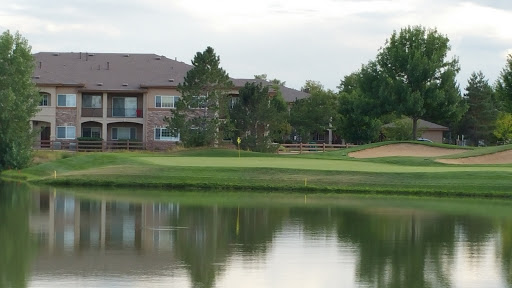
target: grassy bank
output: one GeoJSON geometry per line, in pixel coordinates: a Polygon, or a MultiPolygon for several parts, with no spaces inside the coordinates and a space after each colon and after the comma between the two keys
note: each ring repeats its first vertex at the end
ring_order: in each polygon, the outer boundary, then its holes
{"type": "MultiPolygon", "coordinates": [[[[242,151],[240,159],[237,152],[232,150],[187,150],[174,153],[124,152],[125,153],[94,153],[67,155],[45,163],[39,164],[21,171],[6,171],[1,176],[19,179],[38,184],[80,186],[147,187],[156,187],[176,189],[219,189],[237,191],[287,191],[311,193],[359,193],[405,195],[458,196],[468,196],[510,198],[512,194],[512,165],[448,165],[435,162],[435,158],[413,157],[393,157],[359,160],[348,157],[346,150],[306,155],[274,155],[246,152],[242,151]]],[[[471,155],[494,153],[492,148],[470,151],[471,155]]]]}

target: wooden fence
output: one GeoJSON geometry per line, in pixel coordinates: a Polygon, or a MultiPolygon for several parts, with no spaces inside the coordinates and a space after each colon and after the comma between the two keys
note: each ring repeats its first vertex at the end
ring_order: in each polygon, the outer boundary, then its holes
{"type": "Polygon", "coordinates": [[[279,149],[279,153],[283,154],[286,153],[299,153],[297,154],[316,152],[323,152],[336,150],[348,148],[358,146],[351,144],[324,144],[326,143],[318,144],[310,144],[299,143],[295,144],[281,144],[280,146],[285,150],[279,149]]]}
{"type": "Polygon", "coordinates": [[[131,141],[128,140],[124,141],[90,141],[68,140],[43,140],[34,142],[33,149],[56,150],[63,150],[85,152],[99,152],[119,150],[146,150],[145,142],[131,141]]]}

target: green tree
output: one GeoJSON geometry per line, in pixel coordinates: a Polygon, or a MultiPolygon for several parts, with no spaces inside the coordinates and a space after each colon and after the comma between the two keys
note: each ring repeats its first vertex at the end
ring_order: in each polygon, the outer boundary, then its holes
{"type": "Polygon", "coordinates": [[[493,99],[493,90],[486,79],[482,72],[473,72],[468,82],[468,85],[465,89],[464,100],[469,108],[463,117],[461,124],[461,133],[471,140],[476,146],[480,140],[490,141],[497,115],[493,99]]]}
{"type": "Polygon", "coordinates": [[[38,91],[31,79],[34,67],[34,61],[29,44],[19,33],[11,34],[8,30],[0,35],[0,148],[0,170],[11,168],[23,168],[31,161],[31,149],[36,131],[31,131],[30,120],[37,111],[40,98],[38,91]]]}
{"type": "Polygon", "coordinates": [[[234,86],[225,70],[220,67],[220,57],[216,55],[213,48],[208,47],[203,53],[198,52],[192,61],[193,68],[188,71],[183,82],[178,85],[178,90],[181,94],[181,98],[176,105],[176,109],[171,110],[172,116],[164,118],[169,128],[175,135],[179,133],[181,141],[188,147],[201,146],[216,146],[223,137],[222,133],[220,115],[227,115],[228,102],[229,92],[234,86]]]}
{"type": "Polygon", "coordinates": [[[412,139],[416,139],[417,133],[417,121],[421,118],[428,118],[428,120],[443,122],[459,120],[464,111],[458,87],[455,78],[460,69],[457,57],[447,61],[447,55],[450,50],[449,40],[446,36],[439,33],[434,29],[429,29],[419,26],[409,27],[401,29],[399,33],[395,31],[378,54],[376,61],[381,78],[379,95],[383,108],[388,108],[383,114],[391,112],[411,118],[413,123],[412,139]]]}
{"type": "Polygon", "coordinates": [[[287,122],[288,116],[286,103],[279,93],[273,96],[269,92],[269,86],[265,86],[261,83],[246,83],[244,87],[240,89],[238,102],[234,105],[230,112],[230,118],[235,130],[235,137],[242,137],[242,148],[254,151],[267,152],[275,149],[271,144],[274,136],[281,127],[287,122]]]}
{"type": "Polygon", "coordinates": [[[254,75],[254,78],[259,80],[263,80],[268,82],[274,85],[280,86],[284,86],[286,85],[286,81],[282,81],[276,78],[275,78],[271,80],[267,79],[267,74],[260,74],[258,75],[254,75]]]}
{"type": "MultiPolygon", "coordinates": [[[[408,117],[404,117],[396,120],[387,125],[383,126],[382,131],[385,136],[386,140],[395,141],[401,141],[410,140],[410,132],[412,128],[412,123],[408,117]]],[[[420,136],[423,132],[421,127],[418,127],[418,132],[420,136]]]]}
{"type": "Polygon", "coordinates": [[[379,119],[381,108],[377,100],[374,96],[380,91],[380,76],[377,72],[375,62],[371,62],[363,66],[360,71],[345,76],[338,87],[340,91],[338,111],[338,120],[336,126],[336,130],[341,134],[345,141],[360,144],[375,141],[378,137],[381,126],[381,122],[379,119]]]}
{"type": "Polygon", "coordinates": [[[26,287],[32,266],[32,260],[35,255],[36,245],[32,239],[29,227],[30,203],[30,193],[27,186],[12,182],[4,182],[0,181],[0,287],[26,287]]]}
{"type": "Polygon", "coordinates": [[[296,100],[290,110],[290,123],[304,143],[305,142],[309,141],[312,133],[323,133],[326,129],[331,129],[332,123],[336,121],[337,94],[330,90],[325,90],[319,82],[308,80],[305,85],[301,90],[310,94],[312,96],[305,98],[296,100]]]}
{"type": "Polygon", "coordinates": [[[497,137],[498,140],[502,141],[507,144],[511,142],[512,136],[512,115],[511,113],[507,113],[501,112],[498,116],[493,134],[497,137]]]}
{"type": "Polygon", "coordinates": [[[503,111],[507,112],[512,113],[512,54],[508,54],[507,61],[505,68],[501,72],[499,77],[496,83],[496,88],[497,98],[502,102],[503,106],[503,111]]]}

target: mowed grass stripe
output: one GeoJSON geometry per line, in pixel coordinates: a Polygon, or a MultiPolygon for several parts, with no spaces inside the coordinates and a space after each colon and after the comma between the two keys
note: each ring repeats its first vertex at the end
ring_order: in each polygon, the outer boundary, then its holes
{"type": "Polygon", "coordinates": [[[426,173],[488,171],[512,172],[512,167],[495,165],[491,166],[463,166],[459,165],[433,166],[408,166],[392,164],[338,160],[291,158],[262,157],[254,158],[219,157],[141,157],[137,160],[152,164],[165,166],[212,167],[221,167],[260,168],[294,169],[305,170],[347,171],[362,172],[408,173],[426,173]]]}

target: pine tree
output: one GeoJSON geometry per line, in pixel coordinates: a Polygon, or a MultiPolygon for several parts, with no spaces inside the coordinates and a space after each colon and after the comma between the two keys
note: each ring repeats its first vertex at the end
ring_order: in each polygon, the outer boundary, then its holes
{"type": "Polygon", "coordinates": [[[489,141],[492,135],[497,114],[493,100],[493,89],[485,78],[484,74],[481,71],[472,73],[467,86],[465,89],[464,100],[469,107],[461,122],[462,124],[462,133],[473,142],[474,145],[478,145],[480,140],[484,140],[489,141]]]}
{"type": "Polygon", "coordinates": [[[198,52],[192,61],[193,68],[188,71],[183,82],[178,85],[178,90],[181,94],[180,100],[176,103],[176,109],[171,110],[172,117],[164,119],[168,122],[169,128],[175,134],[179,134],[181,140],[186,147],[209,146],[216,146],[222,138],[220,117],[227,115],[228,99],[228,94],[233,86],[228,74],[225,70],[220,67],[220,57],[216,55],[213,48],[208,47],[203,53],[198,52]]]}

